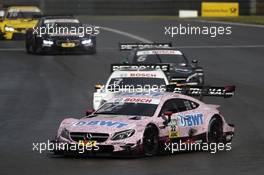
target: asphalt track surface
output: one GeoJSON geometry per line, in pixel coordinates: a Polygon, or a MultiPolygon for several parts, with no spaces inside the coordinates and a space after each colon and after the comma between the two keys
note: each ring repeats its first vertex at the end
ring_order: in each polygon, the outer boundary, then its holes
{"type": "Polygon", "coordinates": [[[116,33],[102,30],[98,38],[98,52],[95,56],[82,55],[37,56],[29,55],[23,50],[24,44],[20,41],[0,41],[0,153],[0,175],[21,174],[25,175],[36,174],[55,175],[78,174],[123,174],[127,175],[144,174],[210,174],[264,174],[264,137],[263,126],[264,122],[263,113],[264,81],[263,77],[264,73],[264,28],[232,25],[232,35],[214,38],[203,36],[179,36],[172,38],[164,35],[163,25],[189,24],[194,25],[220,25],[188,21],[152,20],[90,20],[92,24],[118,29],[152,41],[173,41],[174,46],[181,48],[188,57],[199,60],[200,64],[204,66],[206,74],[206,83],[216,85],[233,84],[237,86],[236,96],[230,99],[206,99],[211,103],[220,104],[222,112],[228,121],[236,125],[236,132],[231,151],[212,154],[207,152],[179,153],[175,155],[158,156],[150,158],[127,159],[111,158],[54,158],[47,153],[40,154],[32,149],[32,142],[44,142],[50,139],[54,138],[59,124],[62,119],[69,116],[81,117],[86,109],[91,107],[93,87],[95,83],[104,83],[109,75],[109,65],[125,57],[127,53],[120,53],[117,46],[118,42],[132,42],[139,41],[130,37],[116,33]]]}

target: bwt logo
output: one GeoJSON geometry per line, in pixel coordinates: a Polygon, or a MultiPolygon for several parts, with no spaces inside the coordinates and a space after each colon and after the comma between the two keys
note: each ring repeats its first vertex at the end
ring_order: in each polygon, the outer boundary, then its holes
{"type": "Polygon", "coordinates": [[[76,123],[72,126],[103,126],[112,127],[121,128],[127,125],[128,125],[128,124],[120,122],[104,121],[80,121],[76,123]]]}
{"type": "Polygon", "coordinates": [[[203,114],[199,113],[197,114],[186,115],[184,116],[182,115],[178,115],[179,121],[179,125],[182,126],[195,126],[203,124],[203,114]]]}

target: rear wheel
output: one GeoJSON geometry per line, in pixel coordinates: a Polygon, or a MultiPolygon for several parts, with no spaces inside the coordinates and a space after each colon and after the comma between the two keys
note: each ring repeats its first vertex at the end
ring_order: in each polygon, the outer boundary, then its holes
{"type": "Polygon", "coordinates": [[[32,54],[33,52],[33,50],[32,45],[27,42],[26,43],[26,50],[28,54],[32,54]]]}
{"type": "Polygon", "coordinates": [[[207,139],[208,143],[219,143],[223,142],[223,127],[222,120],[218,118],[214,117],[215,118],[212,118],[209,124],[208,133],[208,137],[207,139]]]}
{"type": "Polygon", "coordinates": [[[151,126],[147,126],[147,128],[145,130],[143,140],[143,144],[144,152],[146,156],[153,156],[157,154],[158,152],[159,147],[158,138],[158,133],[157,129],[153,126],[149,125],[151,126]]]}
{"type": "Polygon", "coordinates": [[[96,51],[96,47],[93,47],[89,53],[93,55],[94,54],[96,54],[97,50],[96,51]]]}

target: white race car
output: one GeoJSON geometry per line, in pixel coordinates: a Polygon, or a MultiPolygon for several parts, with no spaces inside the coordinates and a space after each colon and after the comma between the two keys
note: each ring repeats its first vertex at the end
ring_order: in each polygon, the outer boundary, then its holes
{"type": "Polygon", "coordinates": [[[137,68],[139,69],[131,69],[127,68],[129,69],[118,70],[114,71],[110,76],[105,85],[96,85],[95,87],[96,91],[93,96],[93,108],[96,110],[109,99],[117,92],[140,92],[164,90],[165,92],[166,87],[169,83],[169,82],[164,72],[160,69],[143,68],[143,69],[137,68]]]}

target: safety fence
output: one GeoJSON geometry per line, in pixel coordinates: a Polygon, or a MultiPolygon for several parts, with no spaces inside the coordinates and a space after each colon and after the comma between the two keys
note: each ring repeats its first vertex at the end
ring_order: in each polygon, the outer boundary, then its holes
{"type": "MultiPolygon", "coordinates": [[[[197,10],[200,15],[201,9],[201,2],[213,2],[218,1],[216,0],[155,0],[1,0],[5,7],[12,5],[28,5],[30,4],[39,6],[43,9],[45,13],[52,14],[67,14],[65,13],[80,15],[178,15],[179,10],[197,10]]],[[[264,0],[218,0],[219,2],[239,2],[239,11],[240,15],[249,15],[251,14],[264,15],[264,0]]]]}

